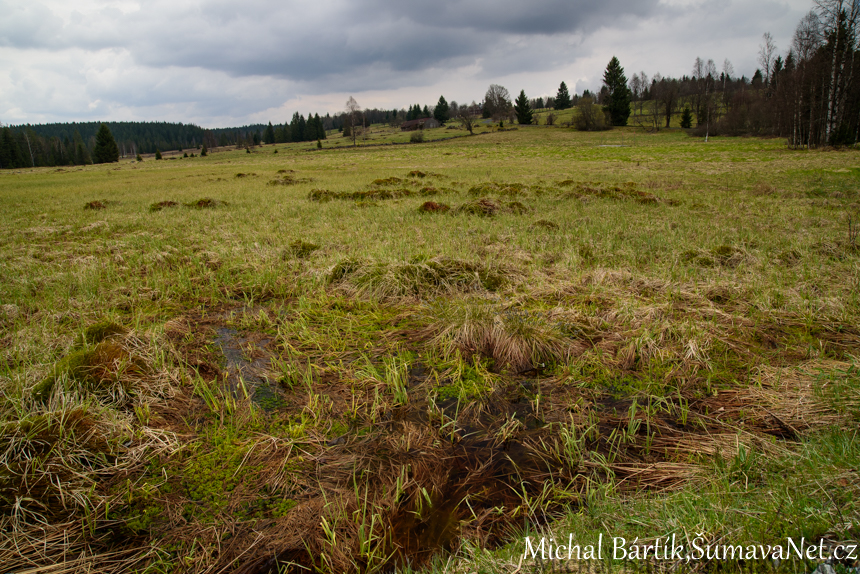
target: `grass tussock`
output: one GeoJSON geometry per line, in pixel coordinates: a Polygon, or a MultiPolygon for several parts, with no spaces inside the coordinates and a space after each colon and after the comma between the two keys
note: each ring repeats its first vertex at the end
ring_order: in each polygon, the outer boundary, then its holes
{"type": "Polygon", "coordinates": [[[444,213],[450,211],[451,208],[447,204],[434,202],[432,201],[428,201],[419,206],[418,211],[422,213],[444,213]]]}
{"type": "Polygon", "coordinates": [[[393,176],[385,178],[377,178],[371,182],[371,186],[375,186],[379,187],[390,186],[402,185],[406,181],[398,177],[393,176]]]}
{"type": "Polygon", "coordinates": [[[373,189],[351,192],[337,192],[321,189],[317,189],[311,190],[308,195],[308,200],[316,202],[325,202],[333,200],[344,200],[365,201],[397,199],[410,196],[415,195],[414,191],[407,188],[395,189],[373,189]]]}
{"type": "Polygon", "coordinates": [[[502,308],[488,300],[442,300],[435,303],[428,308],[433,339],[448,354],[458,351],[464,353],[478,353],[495,360],[497,364],[517,371],[540,364],[561,362],[571,357],[577,350],[581,352],[581,345],[564,334],[560,324],[554,322],[545,314],[531,312],[514,307],[502,308]]]}
{"type": "Polygon", "coordinates": [[[521,183],[508,183],[489,182],[469,187],[468,194],[475,196],[479,196],[494,195],[504,197],[517,197],[526,195],[530,192],[530,187],[521,183]]]}
{"type": "Polygon", "coordinates": [[[178,202],[168,200],[152,203],[149,208],[149,212],[157,212],[167,208],[171,208],[179,205],[178,202]]]}
{"type": "Polygon", "coordinates": [[[297,239],[289,244],[288,250],[289,254],[298,259],[305,259],[309,257],[321,247],[317,244],[316,244],[297,239]]]}
{"type": "Polygon", "coordinates": [[[364,297],[370,297],[382,299],[404,297],[431,297],[442,293],[463,292],[478,290],[496,291],[508,282],[503,270],[479,263],[473,263],[446,257],[438,257],[429,259],[419,259],[404,263],[394,263],[367,261],[351,259],[342,260],[331,269],[328,275],[330,284],[345,292],[364,297]]]}
{"type": "Polygon", "coordinates": [[[267,185],[272,186],[288,186],[309,183],[313,181],[311,178],[300,178],[296,177],[290,173],[282,171],[279,171],[280,176],[268,181],[267,185]]]}
{"type": "Polygon", "coordinates": [[[483,198],[460,205],[454,212],[470,215],[475,215],[483,217],[492,217],[498,214],[503,208],[502,204],[498,201],[490,198],[483,198]]]}
{"type": "Polygon", "coordinates": [[[89,202],[84,205],[84,210],[102,210],[107,208],[108,200],[95,200],[89,202]]]}
{"type": "Polygon", "coordinates": [[[553,231],[559,229],[558,224],[547,220],[542,219],[534,222],[528,227],[533,230],[538,230],[553,231]]]}
{"type": "Polygon", "coordinates": [[[126,404],[142,392],[150,392],[164,384],[151,368],[151,351],[148,343],[123,329],[110,324],[88,329],[81,342],[91,341],[70,352],[53,366],[48,375],[32,388],[32,398],[41,403],[49,402],[54,396],[74,392],[116,404],[126,404]]]}
{"type": "Polygon", "coordinates": [[[727,245],[720,245],[708,250],[690,250],[684,251],[681,255],[681,260],[702,267],[709,268],[720,266],[731,268],[735,268],[747,259],[746,253],[741,249],[727,245]]]}
{"type": "Polygon", "coordinates": [[[571,188],[560,196],[565,199],[577,199],[586,201],[592,198],[600,198],[624,200],[632,200],[642,204],[655,204],[660,201],[658,197],[651,193],[636,189],[637,184],[633,182],[628,182],[621,185],[609,185],[597,182],[587,182],[581,183],[566,180],[558,183],[560,187],[571,188]]]}
{"type": "Polygon", "coordinates": [[[206,198],[202,198],[198,200],[187,203],[185,205],[192,208],[199,209],[213,209],[215,208],[229,205],[227,201],[216,200],[208,197],[206,198]]]}

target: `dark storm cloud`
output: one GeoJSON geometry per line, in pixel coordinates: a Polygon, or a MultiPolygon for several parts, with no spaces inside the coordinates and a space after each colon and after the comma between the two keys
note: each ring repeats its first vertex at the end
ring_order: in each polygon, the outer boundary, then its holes
{"type": "Polygon", "coordinates": [[[316,3],[263,0],[241,2],[216,0],[207,2],[172,3],[153,1],[141,3],[139,10],[124,14],[108,7],[93,11],[64,23],[41,3],[14,6],[8,1],[0,5],[8,16],[0,25],[0,44],[13,47],[56,49],[79,47],[87,49],[126,48],[137,63],[158,67],[171,65],[223,71],[233,76],[264,75],[304,82],[324,81],[331,76],[359,77],[369,69],[408,72],[459,65],[509,52],[506,40],[509,36],[542,36],[583,31],[617,21],[619,14],[643,18],[658,9],[658,0],[607,0],[603,2],[551,0],[533,2],[473,0],[441,0],[437,2],[414,2],[322,0],[316,3]]]}

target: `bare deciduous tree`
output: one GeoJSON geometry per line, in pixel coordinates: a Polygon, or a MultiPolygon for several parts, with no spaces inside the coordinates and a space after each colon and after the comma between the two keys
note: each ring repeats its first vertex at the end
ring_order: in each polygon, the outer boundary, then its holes
{"type": "Polygon", "coordinates": [[[828,91],[825,131],[825,141],[829,142],[835,128],[842,123],[846,90],[851,83],[854,66],[854,57],[860,40],[857,27],[860,22],[860,0],[815,0],[818,15],[822,24],[824,35],[833,42],[831,61],[830,80],[828,91]]]}
{"type": "Polygon", "coordinates": [[[650,93],[652,102],[651,114],[650,114],[653,124],[653,130],[658,132],[661,114],[662,95],[661,91],[663,84],[663,78],[659,72],[653,76],[650,93]]]}
{"type": "Polygon", "coordinates": [[[469,106],[464,105],[459,108],[457,118],[460,123],[464,128],[468,130],[470,134],[473,134],[474,124],[474,116],[469,106]]]}
{"type": "Polygon", "coordinates": [[[763,44],[760,46],[758,58],[758,62],[762,66],[764,74],[764,80],[766,85],[770,82],[774,59],[774,55],[776,52],[776,46],[770,33],[767,32],[763,34],[763,44]]]}
{"type": "Polygon", "coordinates": [[[507,118],[511,115],[512,107],[510,95],[506,88],[496,84],[491,84],[486,92],[484,102],[484,108],[495,121],[507,118]]]}
{"type": "Polygon", "coordinates": [[[355,128],[357,119],[359,119],[361,108],[354,98],[351,95],[346,103],[345,108],[347,119],[350,123],[350,129],[353,140],[353,145],[356,146],[356,132],[355,128]]]}

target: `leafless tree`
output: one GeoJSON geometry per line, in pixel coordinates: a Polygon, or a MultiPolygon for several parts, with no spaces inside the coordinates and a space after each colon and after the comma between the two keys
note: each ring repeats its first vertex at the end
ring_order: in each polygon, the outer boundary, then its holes
{"type": "Polygon", "coordinates": [[[350,124],[350,129],[353,140],[354,148],[356,145],[356,131],[355,127],[361,113],[361,108],[354,98],[351,95],[345,105],[345,109],[347,116],[347,118],[350,124]]]}
{"type": "Polygon", "coordinates": [[[731,78],[734,74],[734,69],[732,63],[728,59],[724,59],[722,70],[722,101],[724,106],[728,109],[728,104],[726,92],[727,83],[731,80],[731,78]]]}
{"type": "Polygon", "coordinates": [[[658,132],[659,128],[661,114],[662,94],[663,78],[659,72],[654,75],[652,80],[650,94],[652,102],[651,114],[650,114],[653,124],[653,130],[658,132]]]}
{"type": "Polygon", "coordinates": [[[29,154],[31,158],[31,164],[34,168],[35,166],[34,156],[30,142],[30,140],[26,128],[23,132],[25,139],[27,143],[29,154]]]}
{"type": "Polygon", "coordinates": [[[629,87],[631,94],[633,98],[637,99],[641,96],[642,88],[641,81],[638,74],[633,74],[629,82],[629,87]]]}
{"type": "Polygon", "coordinates": [[[460,123],[464,128],[468,130],[470,134],[473,134],[474,124],[474,116],[470,107],[465,105],[460,107],[458,113],[457,118],[460,123]]]}
{"type": "Polygon", "coordinates": [[[758,62],[762,66],[764,74],[764,80],[766,85],[770,82],[774,58],[776,51],[776,46],[770,33],[768,32],[763,34],[763,42],[760,46],[758,58],[758,62]]]}
{"type": "MultiPolygon", "coordinates": [[[[794,83],[794,90],[793,99],[794,109],[792,115],[792,131],[790,139],[790,145],[795,148],[804,145],[802,131],[803,133],[802,118],[807,102],[813,102],[815,86],[810,82],[808,96],[805,87],[809,63],[821,45],[822,39],[820,20],[814,11],[809,11],[798,25],[795,31],[792,42],[792,50],[798,61],[797,72],[797,77],[794,83]]],[[[814,106],[809,105],[809,112],[808,133],[805,143],[806,147],[811,147],[815,114],[814,106]]]]}
{"type": "Polygon", "coordinates": [[[835,128],[841,124],[847,89],[851,83],[854,66],[854,58],[858,45],[858,23],[860,23],[860,0],[815,0],[816,11],[822,24],[824,36],[832,39],[833,43],[825,127],[825,141],[829,141],[835,128]]]}
{"type": "Polygon", "coordinates": [[[495,121],[507,118],[511,115],[512,107],[510,94],[506,88],[496,84],[491,84],[486,92],[484,102],[484,108],[495,121]]]}
{"type": "MultiPolygon", "coordinates": [[[[643,113],[644,97],[644,92],[649,88],[650,82],[648,77],[643,70],[638,75],[641,88],[641,96],[638,100],[639,113],[640,117],[643,113]]],[[[653,95],[650,96],[653,98],[653,95]]]]}
{"type": "Polygon", "coordinates": [[[671,118],[675,112],[679,101],[680,88],[678,80],[674,79],[661,79],[659,87],[660,102],[663,107],[666,123],[666,128],[670,127],[671,118]]]}

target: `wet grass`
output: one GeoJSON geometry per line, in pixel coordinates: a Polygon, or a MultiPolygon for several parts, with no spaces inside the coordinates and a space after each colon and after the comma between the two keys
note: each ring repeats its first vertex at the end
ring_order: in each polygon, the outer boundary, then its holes
{"type": "Polygon", "coordinates": [[[75,556],[94,571],[267,572],[293,564],[323,572],[410,570],[499,571],[516,569],[526,532],[591,543],[596,533],[646,540],[678,534],[770,544],[790,536],[832,540],[857,539],[857,453],[860,260],[854,227],[860,207],[858,155],[847,151],[788,152],[778,140],[712,138],[708,145],[674,132],[580,134],[565,129],[525,128],[436,143],[317,151],[302,143],[213,153],[204,158],[85,167],[73,171],[27,170],[0,173],[0,364],[2,442],[0,562],[16,570],[43,567],[75,556]],[[94,195],[107,209],[80,209],[94,195]],[[626,147],[603,147],[623,134],[626,147]]]}

